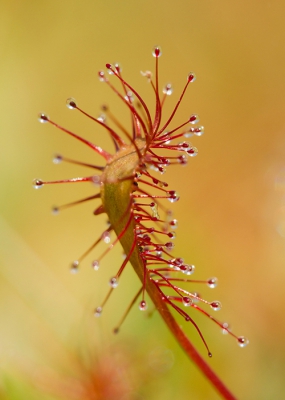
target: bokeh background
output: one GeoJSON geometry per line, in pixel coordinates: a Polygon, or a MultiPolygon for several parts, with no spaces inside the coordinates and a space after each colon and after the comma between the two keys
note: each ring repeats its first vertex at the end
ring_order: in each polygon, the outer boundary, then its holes
{"type": "MultiPolygon", "coordinates": [[[[191,159],[188,166],[169,169],[165,177],[182,198],[172,207],[179,224],[175,253],[197,267],[196,279],[218,276],[220,285],[214,290],[197,288],[206,298],[222,300],[220,319],[230,322],[233,332],[250,338],[250,346],[241,350],[231,337],[222,335],[219,329],[201,314],[195,317],[214,355],[210,363],[239,399],[276,399],[285,397],[285,322],[284,268],[285,252],[285,148],[284,97],[285,87],[284,20],[285,4],[281,0],[228,2],[223,0],[133,1],[90,0],[80,1],[2,1],[0,17],[0,93],[1,189],[0,354],[1,364],[0,397],[4,399],[161,399],[218,399],[216,392],[180,349],[157,314],[149,318],[133,308],[119,335],[114,336],[112,330],[139,287],[138,280],[130,266],[99,320],[91,314],[108,290],[108,281],[121,264],[122,251],[118,246],[105,258],[99,271],[94,273],[89,263],[104,250],[104,244],[85,260],[78,275],[69,274],[69,266],[99,235],[106,225],[106,216],[94,217],[92,213],[98,202],[81,205],[53,217],[51,207],[92,194],[95,190],[87,184],[51,186],[35,191],[31,184],[33,178],[56,179],[83,175],[87,172],[80,167],[51,163],[55,152],[89,162],[99,162],[90,150],[50,126],[38,124],[37,113],[44,110],[59,123],[110,150],[110,143],[105,132],[77,113],[64,107],[66,98],[73,96],[87,112],[99,115],[101,104],[107,104],[124,124],[129,124],[128,114],[113,93],[97,79],[97,72],[108,62],[121,62],[125,78],[153,105],[152,89],[138,71],[154,68],[151,50],[154,45],[162,45],[163,55],[159,60],[161,83],[171,82],[175,89],[164,110],[170,111],[185,82],[185,77],[190,70],[197,74],[197,80],[189,89],[175,120],[178,125],[190,114],[198,113],[205,128],[205,135],[192,141],[199,149],[198,157],[191,159]]],[[[194,328],[181,322],[186,332],[206,357],[206,352],[194,328]]]]}

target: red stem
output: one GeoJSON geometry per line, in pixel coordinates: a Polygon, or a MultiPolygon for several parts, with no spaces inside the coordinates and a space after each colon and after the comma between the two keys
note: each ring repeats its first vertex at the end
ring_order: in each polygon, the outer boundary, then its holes
{"type": "MultiPolygon", "coordinates": [[[[158,311],[180,345],[191,359],[210,382],[225,400],[238,400],[225,385],[199,353],[189,339],[184,333],[169,310],[166,303],[162,298],[161,293],[157,289],[156,284],[150,278],[146,280],[146,290],[154,303],[158,311]]],[[[135,261],[136,255],[134,252],[131,258],[132,264],[140,279],[143,283],[143,264],[141,261],[137,262],[135,261]]]]}
{"type": "MultiPolygon", "coordinates": [[[[230,391],[212,369],[209,365],[202,357],[191,342],[181,329],[172,315],[164,303],[164,307],[158,306],[157,308],[165,322],[182,348],[184,349],[188,356],[197,366],[200,370],[209,380],[215,388],[221,395],[223,399],[230,400],[238,400],[230,391]]],[[[148,292],[154,300],[150,292],[153,292],[150,288],[151,285],[147,285],[148,292]]],[[[153,284],[153,290],[157,291],[154,284],[153,284]]],[[[157,304],[155,300],[156,306],[157,304]]]]}
{"type": "Polygon", "coordinates": [[[209,380],[216,389],[221,395],[225,399],[232,400],[236,400],[236,398],[229,390],[221,380],[201,356],[177,324],[174,319],[174,323],[168,325],[170,329],[181,346],[185,351],[191,359],[209,380]]]}

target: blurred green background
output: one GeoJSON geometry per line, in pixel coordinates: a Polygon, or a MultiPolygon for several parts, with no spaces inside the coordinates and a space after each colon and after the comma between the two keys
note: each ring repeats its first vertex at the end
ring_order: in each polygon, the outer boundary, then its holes
{"type": "MultiPolygon", "coordinates": [[[[97,79],[97,72],[108,62],[120,62],[126,79],[153,105],[153,96],[150,87],[138,71],[155,68],[150,49],[159,43],[164,55],[159,59],[161,84],[171,81],[175,89],[165,109],[170,111],[185,82],[186,73],[194,70],[198,79],[189,89],[175,120],[177,125],[192,113],[198,113],[205,128],[205,135],[192,141],[199,149],[198,157],[191,159],[188,166],[170,168],[165,176],[171,187],[180,193],[182,199],[172,206],[179,224],[175,253],[197,266],[196,279],[218,276],[220,286],[214,291],[197,288],[210,300],[220,299],[224,307],[217,317],[230,323],[234,333],[250,338],[250,346],[241,350],[232,338],[222,335],[217,327],[201,315],[194,315],[214,355],[210,363],[218,374],[240,399],[280,399],[285,397],[284,290],[285,268],[285,175],[284,94],[285,84],[284,21],[285,3],[277,0],[228,2],[224,0],[132,1],[1,1],[0,20],[0,100],[1,182],[0,369],[0,398],[7,399],[170,399],[219,399],[212,387],[182,352],[158,316],[148,319],[134,308],[117,337],[111,332],[139,286],[138,280],[129,266],[100,319],[93,319],[93,308],[100,303],[108,289],[108,280],[119,268],[122,252],[119,246],[106,257],[96,274],[89,265],[105,249],[103,245],[88,258],[77,275],[69,274],[69,263],[80,256],[105,228],[106,216],[94,217],[92,212],[99,202],[78,206],[53,217],[50,207],[93,194],[93,189],[87,184],[47,187],[36,192],[31,185],[32,178],[57,179],[78,176],[87,172],[82,168],[63,164],[56,166],[50,161],[56,152],[91,163],[99,161],[88,149],[50,126],[38,124],[37,113],[44,110],[57,122],[106,148],[111,149],[106,133],[77,113],[65,108],[65,99],[73,95],[84,110],[98,116],[101,104],[107,104],[124,124],[128,125],[128,115],[114,94],[97,79]]],[[[194,328],[181,322],[186,332],[205,357],[206,352],[194,328]]]]}

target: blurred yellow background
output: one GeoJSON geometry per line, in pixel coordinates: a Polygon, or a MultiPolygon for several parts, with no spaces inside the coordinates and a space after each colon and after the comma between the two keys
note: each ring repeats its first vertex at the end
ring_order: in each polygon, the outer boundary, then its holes
{"type": "MultiPolygon", "coordinates": [[[[284,371],[285,367],[285,294],[285,139],[284,104],[285,82],[284,21],[285,3],[280,1],[249,1],[230,2],[222,0],[138,1],[2,1],[0,20],[0,79],[1,203],[0,348],[1,368],[0,397],[4,399],[88,399],[81,392],[92,370],[102,386],[115,385],[104,398],[166,400],[175,398],[192,399],[219,399],[212,387],[182,352],[157,314],[150,319],[133,309],[118,336],[112,335],[112,330],[138,288],[138,280],[129,266],[100,319],[94,319],[92,312],[108,291],[108,280],[119,268],[122,252],[119,247],[106,257],[97,273],[91,270],[90,261],[102,252],[103,245],[88,258],[77,275],[70,274],[68,269],[71,261],[79,257],[105,228],[106,216],[95,217],[91,214],[99,202],[78,206],[53,217],[50,211],[52,207],[93,194],[89,184],[53,186],[34,191],[31,184],[33,177],[51,180],[76,176],[87,173],[83,168],[62,164],[56,167],[50,160],[57,153],[87,162],[99,162],[88,149],[50,126],[38,124],[37,113],[44,110],[57,122],[106,148],[111,148],[106,134],[85,118],[65,107],[65,99],[73,95],[84,110],[98,116],[101,104],[108,104],[123,123],[128,124],[128,115],[114,94],[97,79],[97,72],[108,62],[121,62],[125,79],[153,104],[153,93],[140,71],[155,68],[150,49],[159,43],[164,53],[160,60],[160,80],[162,84],[170,81],[175,89],[165,109],[170,111],[181,91],[188,71],[196,72],[197,80],[189,89],[175,120],[177,125],[193,113],[198,113],[205,128],[205,135],[192,141],[199,149],[198,157],[189,160],[189,166],[169,168],[165,177],[171,187],[180,193],[182,199],[172,207],[179,222],[175,253],[197,266],[196,279],[218,276],[220,285],[214,292],[201,288],[205,298],[221,300],[223,307],[218,318],[229,322],[234,332],[250,338],[250,346],[241,350],[232,338],[221,335],[218,328],[200,315],[194,315],[214,355],[210,363],[239,399],[280,399],[285,397],[284,371]]],[[[185,330],[202,353],[207,355],[194,327],[183,324],[185,330]]]]}

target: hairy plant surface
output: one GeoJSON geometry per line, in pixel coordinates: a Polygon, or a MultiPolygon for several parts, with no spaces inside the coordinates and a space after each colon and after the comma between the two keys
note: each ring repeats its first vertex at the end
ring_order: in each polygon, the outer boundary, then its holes
{"type": "Polygon", "coordinates": [[[220,301],[208,301],[189,288],[192,284],[206,285],[212,288],[216,287],[217,279],[211,278],[201,281],[189,278],[195,270],[194,265],[186,264],[183,259],[172,255],[177,224],[177,220],[173,218],[171,211],[165,207],[165,200],[171,203],[178,201],[179,197],[177,192],[168,188],[168,184],[160,179],[159,173],[163,174],[168,166],[175,164],[185,165],[188,159],[197,156],[198,149],[183,139],[202,135],[205,127],[198,125],[199,117],[193,114],[184,122],[175,128],[169,128],[188,86],[194,82],[196,77],[192,71],[188,74],[185,86],[170,116],[162,119],[162,110],[167,97],[172,94],[171,84],[167,84],[163,89],[163,96],[159,95],[158,60],[161,55],[161,48],[155,47],[152,52],[155,59],[155,73],[153,78],[150,70],[142,73],[150,83],[156,100],[153,116],[140,94],[124,80],[119,65],[106,64],[107,71],[122,83],[121,93],[111,82],[104,71],[99,71],[99,80],[107,84],[129,109],[131,118],[131,129],[127,131],[113,115],[107,107],[103,107],[105,115],[95,118],[80,108],[74,98],[67,99],[68,108],[77,110],[103,127],[109,134],[116,150],[114,155],[57,124],[45,114],[39,114],[39,122],[51,124],[82,142],[101,155],[105,162],[105,166],[93,165],[59,156],[55,157],[55,162],[66,161],[101,171],[101,175],[91,175],[84,177],[48,182],[37,179],[33,182],[36,189],[51,183],[91,182],[100,185],[100,192],[87,198],[59,207],[54,208],[54,212],[72,205],[95,199],[101,199],[101,204],[93,213],[97,215],[106,212],[110,223],[109,227],[81,257],[72,263],[72,272],[76,272],[81,261],[102,241],[110,244],[110,235],[113,230],[118,237],[100,257],[92,262],[92,267],[98,271],[102,257],[118,242],[122,244],[126,256],[116,275],[110,279],[110,288],[104,301],[95,310],[95,316],[99,317],[112,291],[118,286],[122,273],[128,262],[133,266],[142,284],[116,329],[116,333],[131,307],[138,302],[140,310],[145,311],[148,305],[145,296],[146,292],[181,346],[212,383],[224,398],[233,399],[234,397],[199,354],[178,324],[172,313],[174,311],[194,325],[204,344],[210,357],[212,356],[202,333],[193,318],[192,311],[196,310],[202,313],[235,338],[242,348],[249,342],[245,337],[236,335],[231,332],[227,323],[220,322],[208,312],[207,307],[215,311],[221,308],[220,301]],[[115,131],[108,123],[108,117],[116,128],[115,131]]]}

